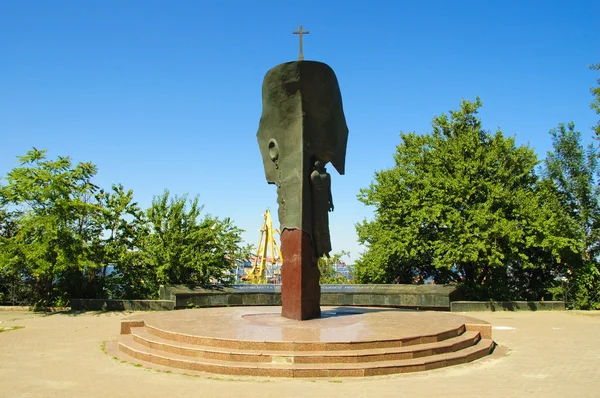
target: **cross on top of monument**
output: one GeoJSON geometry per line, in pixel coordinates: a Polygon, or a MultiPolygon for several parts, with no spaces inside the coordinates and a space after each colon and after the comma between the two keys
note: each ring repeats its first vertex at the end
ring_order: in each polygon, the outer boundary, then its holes
{"type": "Polygon", "coordinates": [[[295,31],[293,31],[293,34],[298,34],[299,36],[299,43],[300,49],[299,56],[299,60],[304,60],[303,50],[303,46],[302,35],[305,34],[309,34],[309,31],[303,31],[301,23],[299,26],[299,30],[295,31]]]}

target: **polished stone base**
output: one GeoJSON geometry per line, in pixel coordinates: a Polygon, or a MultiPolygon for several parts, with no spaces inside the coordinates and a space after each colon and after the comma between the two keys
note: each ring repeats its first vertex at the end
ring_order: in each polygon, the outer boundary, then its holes
{"type": "Polygon", "coordinates": [[[215,308],[140,314],[122,321],[117,356],[129,361],[178,369],[225,374],[284,377],[325,377],[364,376],[421,371],[469,362],[487,355],[494,349],[494,343],[491,338],[491,326],[485,322],[461,315],[438,312],[426,312],[362,307],[324,308],[321,318],[304,321],[298,321],[282,317],[280,309],[271,307],[239,307],[235,308],[215,308]]]}
{"type": "Polygon", "coordinates": [[[307,320],[320,317],[321,313],[320,306],[320,274],[316,258],[313,258],[312,241],[310,235],[303,231],[297,229],[293,230],[284,230],[281,235],[281,248],[283,260],[281,293],[282,309],[281,316],[296,320],[307,320]]]}

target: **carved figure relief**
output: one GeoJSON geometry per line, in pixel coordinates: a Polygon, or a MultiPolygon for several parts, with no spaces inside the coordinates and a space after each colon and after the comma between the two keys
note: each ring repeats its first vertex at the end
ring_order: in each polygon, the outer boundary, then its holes
{"type": "Polygon", "coordinates": [[[329,257],[329,253],[332,249],[331,244],[329,228],[329,218],[328,213],[334,209],[331,190],[331,178],[324,166],[323,162],[316,160],[312,168],[313,170],[310,175],[311,196],[312,206],[312,235],[314,251],[317,258],[323,255],[329,257]]]}

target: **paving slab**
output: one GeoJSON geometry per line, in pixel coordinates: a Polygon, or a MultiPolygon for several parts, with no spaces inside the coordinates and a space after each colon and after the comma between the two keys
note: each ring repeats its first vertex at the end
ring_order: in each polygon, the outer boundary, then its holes
{"type": "Polygon", "coordinates": [[[334,397],[338,396],[367,397],[483,397],[600,397],[600,312],[470,312],[466,315],[492,323],[494,339],[502,348],[491,356],[473,363],[419,373],[364,378],[280,379],[217,376],[208,374],[193,376],[149,370],[115,360],[101,349],[103,343],[118,338],[121,320],[133,315],[129,312],[102,312],[37,314],[17,311],[0,313],[0,327],[23,326],[23,328],[0,332],[0,397],[163,397],[167,396],[254,397],[334,397]]]}

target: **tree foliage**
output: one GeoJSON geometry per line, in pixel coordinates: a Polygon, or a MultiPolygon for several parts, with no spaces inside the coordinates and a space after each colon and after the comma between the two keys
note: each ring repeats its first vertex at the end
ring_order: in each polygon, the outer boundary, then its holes
{"type": "Polygon", "coordinates": [[[112,186],[111,191],[100,190],[97,196],[102,211],[99,218],[104,233],[99,238],[98,262],[100,266],[100,270],[97,275],[104,283],[104,294],[110,297],[121,297],[134,299],[141,298],[154,298],[157,294],[158,288],[155,273],[151,266],[144,261],[141,251],[144,240],[148,234],[149,230],[145,213],[133,199],[133,191],[124,189],[122,184],[112,186]]]}
{"type": "MultiPolygon", "coordinates": [[[[591,88],[590,90],[594,98],[591,104],[591,108],[596,112],[596,114],[600,115],[600,77],[597,80],[597,86],[591,88]]],[[[595,132],[597,139],[600,139],[600,119],[593,128],[595,132]]],[[[600,63],[590,66],[590,69],[597,71],[600,71],[600,63]]]]}
{"type": "Polygon", "coordinates": [[[482,104],[478,98],[475,102],[462,101],[460,109],[433,118],[431,134],[403,133],[395,155],[395,167],[378,172],[369,188],[360,190],[359,200],[375,208],[375,219],[357,224],[358,240],[369,248],[354,266],[359,282],[391,283],[421,283],[432,278],[437,283],[459,282],[465,284],[473,297],[493,297],[499,299],[536,296],[543,292],[545,280],[552,277],[551,269],[546,271],[542,260],[558,262],[559,252],[574,245],[573,240],[553,234],[556,222],[536,191],[536,156],[530,147],[516,145],[513,137],[506,138],[500,130],[493,134],[484,130],[477,114],[482,104]]]}
{"type": "Polygon", "coordinates": [[[162,196],[155,197],[147,214],[152,232],[147,236],[144,246],[147,262],[156,269],[158,282],[166,284],[184,284],[206,286],[213,284],[227,284],[231,282],[228,271],[235,267],[235,262],[248,257],[250,248],[241,248],[241,230],[233,225],[229,218],[221,219],[208,215],[200,217],[202,209],[197,197],[188,202],[186,196],[170,198],[169,192],[165,191],[162,196]]]}
{"type": "Polygon", "coordinates": [[[343,257],[349,257],[349,252],[342,250],[341,252],[333,254],[329,257],[323,255],[318,261],[318,265],[320,273],[320,284],[338,284],[353,283],[343,276],[338,274],[336,266],[342,261],[343,257]]]}
{"type": "Polygon", "coordinates": [[[553,150],[548,153],[544,166],[544,184],[554,196],[553,212],[560,217],[564,234],[578,242],[575,250],[563,254],[567,264],[560,274],[570,282],[572,296],[575,306],[579,308],[592,308],[600,304],[600,272],[598,259],[600,254],[600,189],[598,185],[598,151],[591,145],[585,149],[581,142],[581,133],[575,130],[575,123],[561,124],[550,132],[553,142],[553,150]]]}
{"type": "Polygon", "coordinates": [[[6,179],[8,184],[1,188],[2,201],[18,223],[15,233],[9,237],[3,237],[0,243],[0,263],[4,273],[17,277],[21,276],[34,286],[35,302],[48,303],[64,298],[57,295],[57,286],[63,284],[70,273],[75,272],[82,273],[94,268],[93,257],[93,237],[100,232],[100,227],[94,220],[100,209],[93,200],[97,187],[90,181],[96,172],[96,167],[90,163],[80,163],[74,166],[69,157],[60,157],[54,161],[46,159],[45,151],[33,149],[19,159],[22,166],[11,170],[6,179]]]}
{"type": "Polygon", "coordinates": [[[248,249],[241,246],[240,229],[234,226],[231,220],[207,216],[200,218],[201,207],[196,199],[192,201],[188,210],[185,196],[169,199],[168,192],[154,200],[151,208],[145,213],[133,199],[133,192],[115,184],[108,192],[92,183],[98,168],[88,161],[75,164],[67,157],[59,157],[55,160],[46,159],[46,151],[34,149],[19,158],[20,166],[9,172],[0,191],[0,302],[15,292],[9,292],[7,286],[20,286],[29,303],[44,305],[66,305],[70,298],[151,298],[157,296],[159,283],[207,284],[228,282],[224,275],[234,260],[248,254],[248,249]]]}

